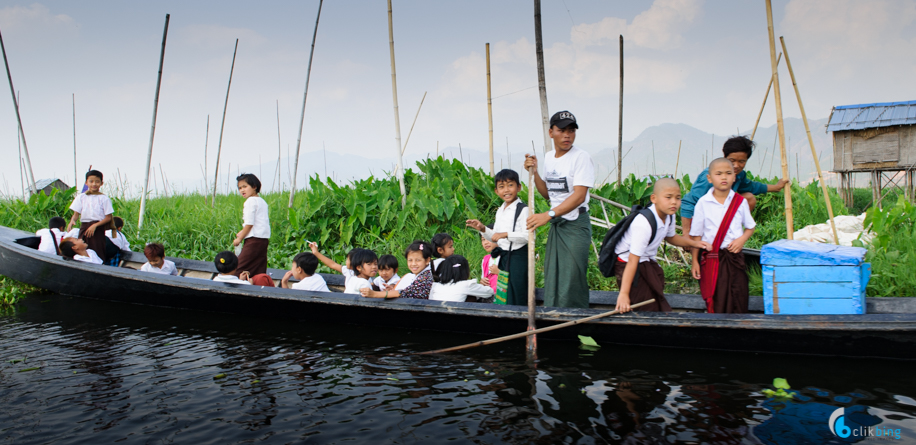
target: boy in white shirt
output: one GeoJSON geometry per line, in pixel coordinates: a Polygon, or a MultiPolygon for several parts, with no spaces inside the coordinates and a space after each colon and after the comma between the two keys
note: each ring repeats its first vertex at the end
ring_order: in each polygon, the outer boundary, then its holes
{"type": "Polygon", "coordinates": [[[165,259],[164,245],[157,243],[151,243],[144,247],[144,254],[149,261],[142,266],[141,267],[140,271],[169,275],[178,276],[178,271],[173,261],[165,259]]]}
{"type": "Polygon", "coordinates": [[[333,260],[319,252],[317,243],[313,242],[307,242],[308,245],[313,255],[315,255],[322,264],[335,271],[339,272],[344,276],[345,286],[346,287],[351,279],[355,276],[354,271],[350,268],[351,264],[351,254],[357,249],[354,249],[347,253],[345,260],[345,265],[338,264],[333,260]]]}
{"type": "Polygon", "coordinates": [[[88,244],[80,238],[66,238],[61,241],[59,248],[62,256],[68,259],[94,264],[103,265],[103,260],[93,250],[88,248],[88,244]]]}
{"type": "Polygon", "coordinates": [[[393,290],[401,279],[397,272],[399,265],[397,258],[389,254],[379,256],[378,263],[378,277],[375,277],[372,281],[373,285],[380,290],[393,290]]]}
{"type": "Polygon", "coordinates": [[[281,287],[288,289],[294,289],[306,291],[313,291],[330,292],[323,277],[315,273],[319,262],[317,257],[311,253],[304,252],[297,255],[293,260],[291,270],[286,273],[282,279],[281,283],[281,287]],[[289,278],[295,278],[299,280],[297,283],[290,285],[289,278]]]}
{"type": "Polygon", "coordinates": [[[650,200],[653,204],[647,209],[636,216],[614,250],[618,255],[618,262],[614,268],[620,289],[617,301],[616,309],[622,312],[629,311],[631,305],[652,299],[656,299],[654,303],[636,308],[641,311],[657,311],[668,312],[672,310],[664,295],[665,276],[662,269],[655,260],[658,248],[664,240],[675,246],[709,249],[708,243],[688,238],[675,233],[675,215],[680,207],[681,193],[678,183],[670,178],[661,178],[655,182],[650,200]],[[656,231],[653,239],[649,217],[654,217],[656,224],[656,231]]]}
{"type": "Polygon", "coordinates": [[[747,240],[753,235],[756,224],[751,214],[747,200],[731,189],[736,179],[734,164],[726,158],[717,158],[709,164],[707,179],[712,188],[697,201],[689,234],[695,240],[701,240],[712,245],[711,252],[693,253],[692,275],[700,281],[702,294],[710,313],[747,313],[749,296],[748,278],[742,249],[747,240]]]}
{"type": "Polygon", "coordinates": [[[238,191],[246,199],[243,209],[243,229],[237,233],[236,237],[233,241],[234,246],[244,243],[242,250],[238,258],[238,270],[247,271],[253,276],[267,273],[267,254],[271,233],[268,204],[259,195],[261,188],[261,183],[255,175],[247,173],[237,177],[238,191]]]}
{"type": "Polygon", "coordinates": [[[103,262],[107,259],[105,255],[106,245],[106,238],[104,230],[112,220],[113,209],[111,199],[99,191],[103,183],[103,174],[96,170],[90,170],[86,175],[87,192],[77,195],[69,208],[74,212],[67,227],[68,232],[75,225],[76,221],[80,220],[79,231],[79,237],[86,241],[88,248],[96,252],[103,262]]]}
{"type": "Polygon", "coordinates": [[[106,230],[105,234],[112,242],[116,246],[121,250],[131,251],[130,244],[122,233],[122,229],[124,225],[123,219],[119,217],[113,217],[112,224],[112,229],[106,230]]]}
{"type": "Polygon", "coordinates": [[[491,258],[499,258],[499,270],[508,272],[508,284],[505,304],[514,305],[528,305],[528,257],[527,252],[528,232],[526,222],[529,216],[527,205],[521,202],[517,196],[521,188],[520,181],[518,173],[510,169],[503,169],[495,175],[495,192],[505,203],[497,209],[494,225],[492,229],[487,227],[477,220],[467,220],[466,225],[481,232],[484,237],[498,244],[490,253],[491,258]]]}
{"type": "Polygon", "coordinates": [[[49,219],[49,228],[36,231],[36,235],[42,238],[41,239],[38,250],[42,252],[54,255],[58,255],[58,246],[65,236],[65,234],[61,232],[65,228],[66,222],[63,218],[56,216],[49,219]]]}

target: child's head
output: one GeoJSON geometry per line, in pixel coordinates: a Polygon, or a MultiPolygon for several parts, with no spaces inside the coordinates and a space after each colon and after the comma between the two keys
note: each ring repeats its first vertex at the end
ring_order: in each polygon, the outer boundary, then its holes
{"type": "Polygon", "coordinates": [[[103,184],[103,175],[100,171],[96,170],[90,170],[85,174],[86,181],[86,185],[91,192],[98,192],[103,184]]]}
{"type": "Polygon", "coordinates": [[[448,233],[438,233],[432,238],[431,243],[434,249],[433,250],[432,255],[437,258],[446,258],[454,254],[454,240],[448,233]]]}
{"type": "Polygon", "coordinates": [[[717,158],[710,163],[708,169],[707,180],[716,190],[726,192],[730,190],[736,179],[735,169],[731,161],[726,158],[717,158]]]}
{"type": "Polygon", "coordinates": [[[234,252],[228,251],[222,251],[215,257],[214,263],[218,272],[225,275],[231,274],[237,270],[238,266],[238,258],[234,252]]]}
{"type": "Polygon", "coordinates": [[[508,204],[514,202],[516,199],[521,187],[519,177],[516,171],[509,169],[504,169],[495,174],[495,188],[496,194],[508,204]]]}
{"type": "Polygon", "coordinates": [[[549,135],[553,141],[555,149],[562,152],[568,151],[573,145],[578,127],[575,116],[571,113],[567,111],[561,111],[554,114],[550,120],[550,124],[549,135]]]}
{"type": "Polygon", "coordinates": [[[416,240],[405,250],[405,257],[407,261],[408,268],[413,274],[418,274],[424,270],[429,265],[433,250],[432,246],[427,242],[420,240],[416,240]]]}
{"type": "Polygon", "coordinates": [[[651,202],[656,205],[656,210],[662,214],[667,215],[672,215],[676,214],[681,204],[681,192],[679,184],[673,179],[669,177],[659,178],[654,184],[652,194],[650,197],[651,202]]]}
{"type": "Polygon", "coordinates": [[[115,229],[119,231],[123,228],[124,224],[124,222],[122,218],[115,216],[112,220],[112,224],[115,229]]]}
{"type": "MultiPolygon", "coordinates": [[[[481,240],[483,249],[489,254],[495,248],[497,244],[493,242],[483,233],[481,233],[481,240]]],[[[488,224],[486,227],[492,230],[493,228],[493,224],[488,224]]]]}
{"type": "Polygon", "coordinates": [[[245,173],[237,177],[238,189],[241,195],[245,198],[256,196],[260,193],[261,187],[261,183],[255,175],[249,173],[245,173]]]}
{"type": "Polygon", "coordinates": [[[386,282],[392,278],[397,271],[399,266],[398,260],[395,256],[388,254],[379,257],[378,262],[378,273],[381,278],[386,282]]]}
{"type": "Polygon", "coordinates": [[[149,264],[154,267],[161,268],[164,263],[164,259],[165,255],[164,246],[159,243],[150,243],[145,246],[144,250],[144,254],[148,260],[149,264]]]}
{"type": "Polygon", "coordinates": [[[49,219],[49,229],[57,229],[62,231],[66,225],[66,221],[62,217],[56,216],[49,219]]]}
{"type": "Polygon", "coordinates": [[[295,256],[293,260],[292,269],[293,274],[297,279],[301,279],[312,276],[317,269],[319,262],[318,258],[313,254],[309,252],[304,252],[295,256]]]}
{"type": "Polygon", "coordinates": [[[470,268],[467,260],[462,255],[452,255],[446,259],[436,267],[433,275],[435,281],[444,284],[455,283],[470,279],[470,268]]]}
{"type": "Polygon", "coordinates": [[[735,136],[727,140],[723,146],[723,154],[725,158],[732,162],[734,170],[734,174],[736,175],[743,171],[746,163],[752,155],[755,143],[746,136],[735,136]]]}
{"type": "Polygon", "coordinates": [[[59,247],[62,256],[68,259],[72,259],[76,254],[85,253],[85,249],[89,246],[81,239],[77,238],[65,238],[60,242],[59,247]]]}
{"type": "Polygon", "coordinates": [[[376,275],[378,267],[378,257],[373,251],[368,249],[356,248],[351,251],[350,256],[351,269],[361,278],[370,278],[376,275]]]}

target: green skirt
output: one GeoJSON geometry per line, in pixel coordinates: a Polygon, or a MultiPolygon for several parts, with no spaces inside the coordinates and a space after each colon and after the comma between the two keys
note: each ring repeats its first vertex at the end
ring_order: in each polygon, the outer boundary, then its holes
{"type": "Polygon", "coordinates": [[[576,220],[571,221],[560,217],[552,218],[545,250],[544,274],[545,294],[544,305],[554,307],[589,308],[589,292],[587,275],[590,245],[591,241],[591,224],[587,213],[582,212],[576,220]]]}
{"type": "Polygon", "coordinates": [[[491,255],[499,256],[499,269],[509,273],[509,279],[507,293],[506,304],[513,305],[528,306],[528,251],[527,246],[520,249],[514,250],[510,253],[498,247],[494,249],[491,255]]]}

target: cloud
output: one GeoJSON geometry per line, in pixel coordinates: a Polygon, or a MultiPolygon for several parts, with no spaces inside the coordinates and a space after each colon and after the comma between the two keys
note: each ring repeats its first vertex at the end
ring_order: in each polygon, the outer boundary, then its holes
{"type": "Polygon", "coordinates": [[[656,0],[649,9],[636,16],[629,25],[624,18],[607,17],[599,22],[574,26],[571,32],[571,41],[576,47],[601,46],[618,42],[619,35],[623,35],[628,42],[639,47],[658,50],[669,50],[679,48],[682,42],[682,34],[699,15],[702,1],[698,0],[656,0]]]}
{"type": "Polygon", "coordinates": [[[30,6],[12,6],[0,9],[0,27],[7,38],[13,36],[22,45],[33,47],[46,45],[76,35],[78,31],[78,25],[72,17],[64,14],[53,14],[49,8],[36,2],[30,6]]]}

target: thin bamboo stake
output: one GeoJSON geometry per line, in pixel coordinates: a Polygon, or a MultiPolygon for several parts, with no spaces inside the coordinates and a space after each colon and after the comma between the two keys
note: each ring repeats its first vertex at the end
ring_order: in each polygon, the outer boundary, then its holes
{"type": "Polygon", "coordinates": [[[618,185],[622,184],[622,161],[623,157],[622,150],[622,138],[623,116],[623,103],[624,81],[624,40],[622,35],[619,35],[619,42],[620,76],[619,81],[619,107],[618,138],[617,171],[617,183],[618,185]]]}
{"type": "Polygon", "coordinates": [[[809,144],[814,160],[829,216],[831,226],[834,236],[835,243],[839,246],[839,240],[837,230],[835,224],[833,211],[827,188],[819,162],[819,157],[816,153],[813,140],[801,97],[797,85],[792,67],[783,37],[781,35],[780,39],[781,45],[787,61],[787,65],[799,105],[806,131],[809,144]]]}
{"type": "Polygon", "coordinates": [[[407,146],[414,127],[423,104],[427,93],[425,90],[423,97],[421,98],[421,102],[418,108],[418,110],[413,121],[407,137],[404,144],[402,151],[402,156],[406,151],[407,146]]]}
{"type": "MultiPolygon", "coordinates": [[[[75,110],[75,93],[72,93],[73,115],[73,149],[74,171],[74,181],[77,181],[77,156],[76,137],[76,133],[75,110]]],[[[75,186],[76,182],[74,182],[75,186]]]]}
{"type": "Polygon", "coordinates": [[[298,164],[299,160],[304,119],[310,74],[312,64],[317,33],[321,10],[324,0],[320,0],[314,30],[307,71],[304,96],[300,120],[299,134],[297,140],[297,146],[289,200],[288,207],[292,209],[296,188],[296,184],[298,172],[298,164]]]}
{"type": "MultiPolygon", "coordinates": [[[[776,51],[772,13],[772,7],[771,0],[766,0],[766,5],[771,64],[774,89],[774,96],[777,115],[777,126],[780,145],[782,170],[784,178],[789,178],[785,139],[784,125],[781,104],[781,97],[778,74],[776,63],[776,51]]],[[[794,228],[792,204],[791,187],[784,187],[786,214],[787,238],[793,239],[794,228]]]]}
{"type": "Polygon", "coordinates": [[[207,119],[205,141],[205,161],[203,166],[204,182],[204,194],[209,189],[207,184],[208,178],[207,172],[208,154],[208,148],[209,126],[209,113],[207,119]]]}
{"type": "Polygon", "coordinates": [[[677,154],[675,170],[674,171],[674,179],[677,179],[677,172],[679,164],[679,159],[681,151],[682,140],[679,140],[678,154],[677,154]]]}
{"type": "Polygon", "coordinates": [[[488,121],[489,125],[489,155],[490,175],[495,177],[493,138],[493,128],[492,107],[491,84],[490,57],[490,44],[486,42],[486,66],[487,88],[488,121]]]}
{"type": "MultiPolygon", "coordinates": [[[[412,355],[424,355],[437,354],[467,349],[475,347],[489,345],[528,336],[533,337],[537,334],[560,329],[592,321],[609,316],[619,314],[618,310],[611,311],[584,318],[563,323],[552,326],[531,330],[524,332],[496,338],[443,349],[421,352],[412,355]]],[[[629,306],[633,309],[653,303],[655,299],[645,301],[629,306]]]]}
{"type": "MultiPolygon", "coordinates": [[[[527,332],[536,332],[536,326],[535,322],[536,318],[535,281],[535,266],[536,230],[528,230],[528,237],[528,323],[527,332]]],[[[529,209],[535,209],[535,196],[534,169],[530,167],[528,181],[528,201],[529,209]]],[[[527,337],[526,346],[527,356],[531,359],[536,358],[537,350],[537,343],[535,334],[527,337]]]]}
{"type": "MultiPolygon", "coordinates": [[[[22,155],[22,151],[21,138],[19,131],[18,124],[17,126],[17,132],[16,130],[19,156],[19,167],[21,183],[21,188],[23,195],[23,202],[28,202],[28,198],[25,185],[24,173],[25,169],[24,162],[22,155]]],[[[74,186],[76,186],[76,181],[74,178],[74,186]]]]}
{"type": "Polygon", "coordinates": [[[402,154],[403,148],[401,144],[400,128],[397,91],[395,55],[393,31],[393,22],[392,1],[388,0],[388,17],[389,41],[393,99],[394,119],[396,138],[397,167],[396,170],[400,188],[402,209],[406,207],[406,189],[404,179],[404,174],[402,154]]]}
{"type": "Polygon", "coordinates": [[[549,134],[549,119],[544,62],[541,19],[541,4],[540,0],[534,0],[534,17],[538,79],[538,83],[544,140],[544,153],[547,153],[552,147],[551,140],[549,134]]]}
{"type": "Polygon", "coordinates": [[[146,163],[145,176],[143,192],[141,196],[141,201],[139,213],[138,230],[142,229],[145,214],[145,210],[148,191],[151,161],[154,139],[160,89],[164,59],[170,15],[166,13],[165,21],[157,80],[154,99],[154,107],[152,119],[151,130],[148,152],[146,163]]]}
{"type": "Polygon", "coordinates": [[[159,165],[159,171],[161,178],[163,182],[163,186],[164,192],[167,198],[169,195],[168,186],[165,177],[161,164],[160,162],[159,165]]]}
{"type": "Polygon", "coordinates": [[[222,118],[216,163],[215,168],[213,193],[211,203],[211,207],[215,207],[215,201],[217,190],[219,174],[219,167],[224,128],[226,115],[228,104],[229,93],[231,89],[231,83],[234,70],[234,65],[236,58],[238,42],[238,39],[236,39],[228,84],[226,98],[224,104],[224,110],[222,118]]]}
{"type": "MultiPolygon", "coordinates": [[[[756,120],[752,134],[750,138],[753,142],[759,123],[760,119],[764,110],[766,102],[768,98],[769,93],[773,83],[773,77],[771,76],[768,86],[766,90],[765,96],[756,120]]],[[[777,59],[777,69],[783,53],[780,53],[777,59]]]]}
{"type": "Polygon", "coordinates": [[[5,67],[8,75],[8,79],[17,119],[18,127],[18,132],[21,137],[21,141],[25,157],[30,184],[29,188],[33,193],[37,193],[36,183],[31,164],[24,131],[22,124],[18,101],[16,96],[5,50],[5,46],[2,38],[2,34],[0,34],[0,49],[2,51],[5,67]]]}
{"type": "Polygon", "coordinates": [[[280,173],[281,165],[281,156],[282,158],[281,149],[280,122],[279,111],[278,98],[276,104],[277,117],[278,137],[278,159],[276,167],[276,171],[274,176],[276,188],[278,190],[282,190],[281,183],[281,177],[280,173]]]}

